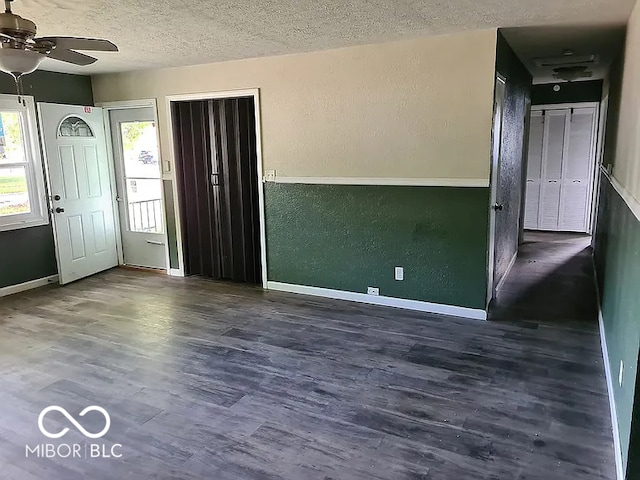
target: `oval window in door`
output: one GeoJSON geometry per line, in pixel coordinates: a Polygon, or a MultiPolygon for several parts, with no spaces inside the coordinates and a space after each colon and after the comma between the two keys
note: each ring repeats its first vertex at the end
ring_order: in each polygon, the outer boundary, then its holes
{"type": "Polygon", "coordinates": [[[75,116],[69,116],[63,119],[58,128],[58,137],[94,137],[94,134],[91,128],[82,118],[75,116]]]}

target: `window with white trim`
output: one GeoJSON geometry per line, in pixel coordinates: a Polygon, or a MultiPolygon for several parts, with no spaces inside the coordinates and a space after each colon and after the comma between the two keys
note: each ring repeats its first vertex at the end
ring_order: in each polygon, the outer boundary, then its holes
{"type": "Polygon", "coordinates": [[[7,95],[0,95],[0,231],[11,230],[48,224],[49,220],[47,211],[42,160],[38,140],[36,123],[35,104],[32,97],[22,97],[24,103],[19,103],[17,96],[7,95]]]}

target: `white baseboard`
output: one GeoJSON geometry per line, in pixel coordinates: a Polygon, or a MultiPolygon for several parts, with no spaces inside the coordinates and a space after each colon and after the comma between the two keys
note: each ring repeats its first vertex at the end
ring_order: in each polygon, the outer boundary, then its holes
{"type": "Polygon", "coordinates": [[[46,277],[23,283],[0,288],[0,297],[6,296],[29,290],[44,286],[50,284],[59,282],[58,275],[54,275],[52,276],[46,277]]]}
{"type": "Polygon", "coordinates": [[[381,306],[393,307],[402,309],[467,318],[479,320],[487,320],[487,312],[483,310],[411,300],[402,299],[390,297],[369,295],[361,293],[342,291],[316,287],[298,285],[269,281],[266,289],[334,299],[350,301],[381,306]]]}
{"type": "Polygon", "coordinates": [[[502,278],[498,284],[496,288],[496,292],[500,290],[504,284],[514,265],[517,259],[518,252],[516,249],[516,252],[510,262],[502,278]]]}
{"type": "Polygon", "coordinates": [[[621,451],[620,436],[618,425],[618,421],[617,410],[614,397],[613,380],[610,364],[603,318],[602,313],[600,309],[599,316],[599,322],[601,345],[609,397],[610,409],[613,432],[614,440],[614,448],[617,476],[617,480],[624,480],[625,474],[623,470],[622,453],[621,451]]]}
{"type": "Polygon", "coordinates": [[[181,269],[176,269],[170,268],[168,271],[168,275],[171,276],[179,277],[183,277],[185,276],[183,270],[181,269]]]}

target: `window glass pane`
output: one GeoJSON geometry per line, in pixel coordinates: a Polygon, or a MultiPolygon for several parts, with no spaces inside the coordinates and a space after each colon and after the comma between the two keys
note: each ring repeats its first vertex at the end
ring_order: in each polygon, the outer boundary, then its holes
{"type": "Polygon", "coordinates": [[[89,125],[82,119],[78,117],[71,116],[63,120],[60,125],[58,132],[58,136],[67,137],[94,137],[93,133],[89,125]]]}
{"type": "Polygon", "coordinates": [[[26,169],[24,167],[6,168],[0,167],[0,216],[30,213],[31,210],[27,185],[26,169]]]}
{"type": "Polygon", "coordinates": [[[152,178],[161,179],[159,162],[156,128],[155,122],[151,122],[135,121],[136,122],[125,122],[121,123],[121,137],[123,150],[125,177],[146,178],[152,178]]]}
{"type": "Polygon", "coordinates": [[[127,179],[127,196],[129,216],[129,230],[134,232],[163,233],[163,219],[161,201],[161,184],[160,180],[148,179],[127,179]]]}
{"type": "Polygon", "coordinates": [[[22,114],[19,112],[12,112],[4,111],[0,113],[0,163],[16,163],[25,162],[26,160],[23,144],[23,136],[21,118],[22,114]]]}

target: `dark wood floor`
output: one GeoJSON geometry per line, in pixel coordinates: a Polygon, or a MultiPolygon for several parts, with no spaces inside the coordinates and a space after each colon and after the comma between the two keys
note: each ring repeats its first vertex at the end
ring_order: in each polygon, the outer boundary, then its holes
{"type": "Polygon", "coordinates": [[[119,269],[61,288],[50,287],[0,300],[0,478],[61,480],[84,479],[274,479],[585,480],[614,478],[613,451],[605,381],[593,304],[589,252],[566,256],[557,242],[537,241],[528,246],[503,291],[517,291],[525,307],[503,303],[494,323],[448,318],[272,292],[196,279],[176,279],[119,269]],[[122,444],[122,459],[25,459],[25,444],[89,443],[122,444]],[[48,414],[45,425],[52,433],[68,426],[70,431],[62,440],[45,439],[36,425],[40,411],[51,404],[65,407],[88,431],[99,431],[103,425],[98,414],[77,417],[84,406],[100,405],[111,414],[111,429],[101,440],[87,440],[59,413],[48,414]],[[542,251],[552,254],[550,262],[542,260],[542,251]]]}

